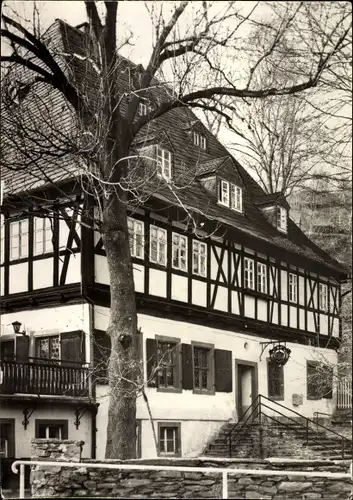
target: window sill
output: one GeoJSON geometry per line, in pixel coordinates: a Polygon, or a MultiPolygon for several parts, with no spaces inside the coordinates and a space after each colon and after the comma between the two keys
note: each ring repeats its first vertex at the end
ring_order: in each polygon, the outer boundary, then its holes
{"type": "Polygon", "coordinates": [[[179,458],[181,457],[181,453],[179,452],[171,453],[159,452],[158,455],[159,457],[168,458],[179,458]]]}
{"type": "Polygon", "coordinates": [[[193,394],[204,395],[211,396],[215,395],[215,390],[203,390],[193,388],[193,394]]]}
{"type": "Polygon", "coordinates": [[[176,387],[157,387],[157,392],[166,393],[174,393],[181,394],[182,392],[182,388],[176,387]]]}

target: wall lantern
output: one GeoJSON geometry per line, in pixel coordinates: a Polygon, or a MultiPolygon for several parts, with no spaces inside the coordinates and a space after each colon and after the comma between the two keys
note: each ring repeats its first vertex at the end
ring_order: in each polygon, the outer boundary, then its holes
{"type": "Polygon", "coordinates": [[[25,329],[24,331],[20,331],[20,330],[22,323],[17,321],[14,321],[12,324],[14,331],[15,334],[19,334],[26,335],[25,329]]]}
{"type": "Polygon", "coordinates": [[[280,366],[284,366],[288,361],[291,353],[290,349],[286,347],[286,344],[282,344],[278,341],[270,341],[268,342],[261,342],[262,350],[260,356],[260,362],[263,353],[267,346],[274,344],[273,348],[269,350],[270,361],[275,363],[280,366]]]}

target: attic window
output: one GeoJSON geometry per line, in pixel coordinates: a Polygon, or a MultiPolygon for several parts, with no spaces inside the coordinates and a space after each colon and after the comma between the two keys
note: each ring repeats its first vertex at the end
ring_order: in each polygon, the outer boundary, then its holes
{"type": "Polygon", "coordinates": [[[193,141],[195,145],[200,147],[201,149],[206,150],[207,148],[207,144],[206,137],[202,134],[198,132],[194,131],[193,134],[193,141]]]}
{"type": "Polygon", "coordinates": [[[281,231],[282,232],[287,233],[287,212],[286,208],[281,207],[277,207],[277,229],[281,231]]]}
{"type": "Polygon", "coordinates": [[[172,172],[171,173],[172,165],[172,154],[168,151],[164,149],[159,146],[158,145],[156,149],[157,171],[157,175],[167,180],[170,180],[172,172]]]}
{"type": "Polygon", "coordinates": [[[144,116],[151,112],[153,109],[152,107],[147,100],[142,100],[144,101],[140,101],[138,105],[138,115],[140,116],[144,116]]]}
{"type": "Polygon", "coordinates": [[[219,203],[228,207],[234,210],[241,212],[243,211],[242,194],[242,188],[236,185],[225,180],[221,179],[219,185],[219,200],[218,198],[219,203]]]}

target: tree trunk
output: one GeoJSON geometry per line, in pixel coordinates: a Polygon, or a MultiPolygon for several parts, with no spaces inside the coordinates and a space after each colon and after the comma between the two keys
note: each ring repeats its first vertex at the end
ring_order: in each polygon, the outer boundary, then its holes
{"type": "Polygon", "coordinates": [[[126,204],[113,191],[109,198],[104,201],[103,220],[103,240],[106,252],[110,278],[110,291],[111,301],[109,326],[107,332],[111,339],[111,355],[109,361],[109,403],[106,454],[106,458],[121,459],[136,458],[136,387],[138,359],[137,342],[137,318],[132,263],[129,246],[126,204]]]}

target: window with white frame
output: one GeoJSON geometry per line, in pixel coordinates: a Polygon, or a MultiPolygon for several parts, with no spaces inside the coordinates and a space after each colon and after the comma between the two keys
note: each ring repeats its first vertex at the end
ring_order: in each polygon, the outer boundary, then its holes
{"type": "Polygon", "coordinates": [[[277,229],[279,229],[281,231],[286,233],[287,231],[287,218],[288,214],[287,213],[287,209],[286,209],[282,207],[277,207],[277,229]]]}
{"type": "Polygon", "coordinates": [[[167,261],[167,230],[151,225],[150,230],[150,261],[165,266],[167,261]]]}
{"type": "Polygon", "coordinates": [[[234,184],[231,184],[231,195],[230,199],[231,207],[232,209],[237,211],[242,212],[243,208],[242,199],[242,188],[234,184]]]}
{"type": "Polygon", "coordinates": [[[159,423],[159,449],[160,455],[180,456],[180,423],[171,423],[159,423]]]}
{"type": "Polygon", "coordinates": [[[28,255],[28,219],[24,219],[22,220],[10,223],[10,260],[14,260],[27,257],[28,255]]]}
{"type": "Polygon", "coordinates": [[[243,192],[242,188],[236,185],[225,180],[221,179],[219,185],[219,203],[229,207],[234,210],[242,212],[243,210],[243,192]]]}
{"type": "Polygon", "coordinates": [[[262,293],[267,293],[267,268],[266,264],[258,262],[257,265],[257,291],[261,292],[262,293]]]}
{"type": "Polygon", "coordinates": [[[206,248],[207,248],[205,243],[195,240],[193,240],[193,273],[200,276],[206,277],[206,248]]]}
{"type": "Polygon", "coordinates": [[[148,105],[148,101],[140,101],[138,105],[138,115],[140,116],[144,116],[151,112],[153,108],[152,107],[149,103],[148,105]]]}
{"type": "Polygon", "coordinates": [[[185,271],[187,270],[187,237],[177,233],[173,233],[172,238],[172,264],[173,268],[185,271]]]}
{"type": "Polygon", "coordinates": [[[136,220],[128,217],[128,226],[129,238],[130,252],[132,257],[140,258],[144,258],[144,226],[142,221],[136,220]]]}
{"type": "Polygon", "coordinates": [[[227,181],[221,180],[220,183],[219,198],[219,202],[224,205],[227,206],[229,206],[229,184],[227,181]]]}
{"type": "Polygon", "coordinates": [[[164,149],[159,146],[158,145],[156,149],[157,171],[157,176],[162,177],[167,180],[170,180],[172,175],[172,155],[169,151],[164,149]]]}
{"type": "Polygon", "coordinates": [[[254,290],[254,260],[249,258],[244,258],[244,287],[250,289],[254,290]]]}
{"type": "Polygon", "coordinates": [[[297,275],[292,273],[289,273],[289,301],[292,302],[297,302],[298,292],[298,282],[297,275]]]}
{"type": "Polygon", "coordinates": [[[68,420],[59,420],[57,421],[53,420],[49,420],[35,419],[35,437],[42,439],[68,439],[68,420]]]}
{"type": "Polygon", "coordinates": [[[39,255],[44,253],[53,252],[53,245],[52,241],[53,235],[52,225],[53,223],[52,219],[46,217],[44,218],[34,217],[34,255],[39,255]]]}
{"type": "Polygon", "coordinates": [[[326,284],[319,283],[319,309],[326,311],[328,307],[328,288],[326,284]]]}
{"type": "Polygon", "coordinates": [[[195,145],[200,147],[201,149],[206,150],[207,148],[207,146],[206,137],[202,134],[198,132],[194,131],[193,134],[193,141],[195,145]]]}

